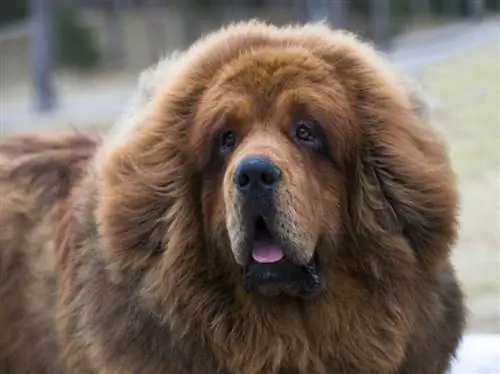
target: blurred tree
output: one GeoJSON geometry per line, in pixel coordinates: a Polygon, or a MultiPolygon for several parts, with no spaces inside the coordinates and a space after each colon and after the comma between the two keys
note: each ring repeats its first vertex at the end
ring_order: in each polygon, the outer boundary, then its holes
{"type": "Polygon", "coordinates": [[[125,50],[123,30],[120,16],[126,4],[125,0],[106,0],[104,1],[108,30],[107,57],[109,65],[114,68],[120,68],[124,64],[125,58],[125,50]]]}
{"type": "Polygon", "coordinates": [[[21,20],[25,19],[28,16],[29,10],[28,0],[2,0],[0,3],[0,24],[4,24],[21,20]]]}
{"type": "Polygon", "coordinates": [[[227,8],[227,9],[230,15],[233,20],[245,19],[248,14],[251,7],[253,5],[251,0],[232,0],[227,8]]]}
{"type": "Polygon", "coordinates": [[[460,15],[461,4],[461,0],[444,0],[443,3],[443,13],[447,16],[456,17],[460,15]]]}
{"type": "Polygon", "coordinates": [[[168,4],[167,1],[155,0],[147,0],[146,7],[147,22],[146,23],[151,61],[154,62],[159,58],[161,53],[166,49],[166,31],[162,21],[162,17],[167,8],[168,4]]]}
{"type": "Polygon", "coordinates": [[[307,0],[282,0],[279,4],[283,7],[288,7],[289,12],[290,10],[291,17],[294,21],[303,22],[308,22],[308,14],[306,4],[307,0]]]}
{"type": "Polygon", "coordinates": [[[381,48],[386,48],[389,44],[391,21],[390,23],[391,15],[391,5],[390,0],[371,0],[371,9],[370,7],[371,17],[372,31],[373,39],[377,45],[381,48]]]}
{"type": "Polygon", "coordinates": [[[201,31],[200,18],[200,9],[210,6],[208,0],[184,0],[182,7],[184,22],[183,21],[184,28],[182,31],[184,38],[184,44],[187,46],[199,37],[201,31]]]}
{"type": "Polygon", "coordinates": [[[431,5],[430,0],[409,0],[409,8],[411,15],[412,18],[417,19],[420,17],[425,16],[429,16],[431,12],[431,5]]]}
{"type": "Polygon", "coordinates": [[[486,0],[485,4],[485,8],[488,10],[495,11],[499,11],[500,9],[500,1],[498,0],[486,0]]]}
{"type": "Polygon", "coordinates": [[[41,112],[50,112],[56,107],[56,93],[53,80],[54,54],[53,5],[53,0],[30,0],[30,10],[32,18],[31,28],[32,64],[34,79],[35,109],[41,112]]]}
{"type": "Polygon", "coordinates": [[[481,20],[483,17],[485,9],[485,1],[483,0],[468,0],[468,14],[475,20],[481,20]]]}
{"type": "Polygon", "coordinates": [[[305,13],[305,21],[312,22],[329,21],[329,9],[327,0],[305,0],[303,5],[305,13]]]}
{"type": "Polygon", "coordinates": [[[65,3],[58,7],[56,14],[55,28],[56,32],[55,42],[56,40],[57,61],[61,66],[83,70],[88,70],[96,67],[99,62],[100,56],[96,38],[91,29],[84,24],[79,16],[77,9],[71,3],[66,1],[65,3]]]}
{"type": "Polygon", "coordinates": [[[331,10],[330,14],[331,22],[333,27],[346,29],[349,28],[349,5],[348,0],[335,0],[331,2],[331,10]]]}

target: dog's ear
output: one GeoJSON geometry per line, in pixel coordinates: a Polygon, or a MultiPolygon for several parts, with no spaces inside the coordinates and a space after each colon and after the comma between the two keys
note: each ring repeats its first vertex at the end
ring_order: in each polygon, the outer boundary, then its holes
{"type": "Polygon", "coordinates": [[[178,149],[172,147],[172,140],[164,137],[163,141],[156,139],[148,145],[141,142],[147,140],[147,133],[140,140],[113,150],[99,166],[99,181],[98,202],[96,212],[101,239],[107,253],[113,257],[113,262],[123,268],[141,269],[149,264],[158,255],[176,246],[180,252],[196,226],[191,217],[196,217],[194,198],[194,177],[190,175],[191,170],[178,149]],[[178,237],[178,233],[184,237],[178,237]]]}
{"type": "Polygon", "coordinates": [[[367,138],[360,170],[361,189],[364,196],[364,206],[361,206],[365,215],[372,214],[372,227],[380,229],[391,235],[401,235],[422,261],[428,264],[440,263],[441,259],[445,258],[456,237],[458,202],[454,175],[447,154],[447,150],[440,136],[435,130],[430,122],[429,110],[421,92],[416,91],[415,86],[408,85],[409,102],[411,106],[410,110],[400,108],[390,117],[378,120],[385,123],[372,122],[367,138]]]}
{"type": "Polygon", "coordinates": [[[382,229],[392,234],[400,234],[403,230],[403,222],[397,212],[397,202],[391,194],[391,188],[387,184],[390,179],[386,173],[380,165],[377,165],[377,160],[369,160],[364,166],[365,174],[367,178],[367,182],[366,184],[371,190],[374,201],[372,202],[375,214],[375,219],[382,229]]]}
{"type": "Polygon", "coordinates": [[[399,152],[393,149],[383,153],[379,150],[373,153],[364,161],[361,182],[363,193],[363,202],[358,202],[359,220],[366,222],[371,222],[369,229],[391,236],[399,236],[405,239],[418,258],[430,266],[439,263],[448,253],[455,239],[457,230],[457,196],[453,174],[448,164],[442,160],[433,158],[421,152],[419,160],[418,154],[411,149],[405,149],[403,144],[399,152]]]}

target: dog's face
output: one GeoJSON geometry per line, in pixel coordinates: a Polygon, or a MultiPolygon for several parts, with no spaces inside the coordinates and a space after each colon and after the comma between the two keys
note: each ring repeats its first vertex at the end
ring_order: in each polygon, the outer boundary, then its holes
{"type": "MultiPolygon", "coordinates": [[[[102,169],[103,191],[99,214],[104,246],[122,268],[151,268],[157,279],[195,270],[212,279],[238,280],[247,290],[268,296],[283,294],[306,298],[329,293],[331,298],[340,299],[354,294],[344,290],[347,279],[357,284],[357,291],[367,290],[379,281],[397,283],[403,297],[402,279],[412,279],[418,267],[434,271],[447,256],[456,233],[456,195],[451,171],[444,147],[430,127],[411,91],[372,49],[347,35],[315,26],[285,29],[249,24],[217,33],[193,48],[166,70],[165,76],[156,73],[150,77],[153,87],[151,103],[143,108],[144,113],[132,116],[133,129],[108,146],[110,153],[102,169]]],[[[177,280],[157,284],[179,284],[177,280]]]]}
{"type": "Polygon", "coordinates": [[[98,170],[97,223],[103,256],[115,281],[137,279],[144,305],[170,321],[181,332],[206,330],[225,361],[230,356],[229,372],[242,372],[241,367],[253,367],[253,372],[267,372],[263,368],[309,367],[305,356],[335,361],[340,371],[365,372],[393,372],[405,358],[407,344],[421,325],[438,326],[425,321],[431,310],[443,307],[424,308],[437,293],[427,291],[444,267],[456,232],[456,196],[453,177],[443,144],[433,131],[420,104],[400,78],[371,48],[347,34],[318,26],[280,28],[254,23],[235,25],[211,35],[165,66],[161,64],[149,78],[151,85],[142,90],[148,105],[139,103],[117,133],[102,150],[98,170]],[[244,287],[255,295],[243,294],[244,287]],[[273,297],[271,303],[260,296],[273,297]]]}
{"type": "Polygon", "coordinates": [[[339,235],[341,206],[343,201],[344,182],[343,169],[352,150],[341,147],[355,147],[355,142],[348,142],[355,131],[350,105],[342,86],[335,77],[335,72],[325,63],[313,57],[292,51],[277,55],[264,51],[241,57],[225,67],[214,79],[214,83],[202,98],[193,132],[194,149],[201,149],[198,162],[203,172],[203,205],[208,233],[217,233],[220,246],[230,248],[237,264],[245,268],[245,287],[249,291],[271,296],[283,293],[306,298],[316,295],[321,289],[320,261],[316,250],[323,236],[334,238],[339,235]]]}

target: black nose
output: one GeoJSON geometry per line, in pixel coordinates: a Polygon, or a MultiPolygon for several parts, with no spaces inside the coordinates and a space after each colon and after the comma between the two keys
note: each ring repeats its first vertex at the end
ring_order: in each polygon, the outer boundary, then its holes
{"type": "Polygon", "coordinates": [[[263,157],[250,157],[241,161],[235,173],[235,183],[240,192],[248,192],[254,190],[267,190],[275,188],[279,183],[281,175],[281,170],[272,162],[268,159],[263,157]]]}

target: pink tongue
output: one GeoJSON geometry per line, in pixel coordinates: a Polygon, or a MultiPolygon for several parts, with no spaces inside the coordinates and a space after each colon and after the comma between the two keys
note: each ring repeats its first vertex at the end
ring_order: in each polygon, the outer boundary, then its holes
{"type": "Polygon", "coordinates": [[[252,252],[252,256],[255,261],[259,263],[274,263],[280,261],[284,256],[283,250],[278,246],[274,244],[270,243],[260,242],[255,242],[252,252]]]}

